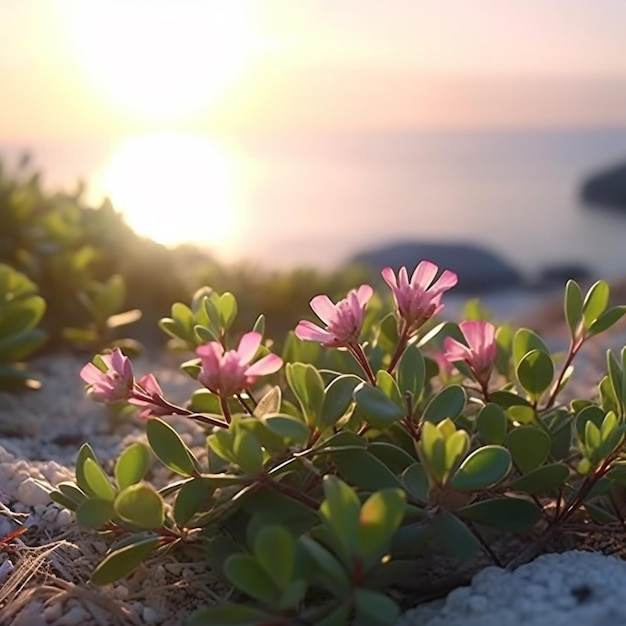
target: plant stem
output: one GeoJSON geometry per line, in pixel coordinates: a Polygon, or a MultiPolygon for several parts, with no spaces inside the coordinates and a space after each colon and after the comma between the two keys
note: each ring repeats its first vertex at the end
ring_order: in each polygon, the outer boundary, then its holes
{"type": "Polygon", "coordinates": [[[236,398],[241,405],[244,409],[249,415],[253,415],[254,413],[254,409],[249,407],[246,402],[244,398],[240,394],[236,394],[236,398]]]}
{"type": "Polygon", "coordinates": [[[547,410],[553,406],[555,402],[561,386],[564,377],[575,356],[582,346],[585,338],[581,337],[577,339],[572,338],[569,345],[568,354],[558,378],[554,385],[546,404],[543,408],[543,410],[547,410]]]}
{"type": "Polygon", "coordinates": [[[363,370],[369,382],[374,386],[376,386],[376,378],[372,370],[368,360],[360,344],[356,343],[356,344],[347,346],[348,351],[351,353],[357,362],[363,370]]]}
{"type": "Polygon", "coordinates": [[[232,420],[229,407],[228,406],[228,399],[223,397],[224,396],[219,396],[220,406],[225,419],[228,425],[229,424],[230,424],[232,420]]]}
{"type": "Polygon", "coordinates": [[[409,337],[408,328],[405,321],[403,323],[403,328],[400,336],[395,350],[387,370],[388,373],[392,373],[405,350],[408,342],[409,337]]]}

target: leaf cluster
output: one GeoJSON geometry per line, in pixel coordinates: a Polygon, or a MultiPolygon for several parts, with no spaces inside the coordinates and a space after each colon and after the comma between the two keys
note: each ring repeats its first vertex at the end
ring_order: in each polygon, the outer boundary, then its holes
{"type": "MultiPolygon", "coordinates": [[[[200,543],[205,549],[208,564],[248,600],[197,611],[190,624],[291,625],[393,624],[400,610],[387,591],[404,583],[408,567],[424,552],[434,550],[462,561],[476,559],[483,550],[497,560],[489,541],[503,533],[523,533],[536,538],[568,524],[576,513],[598,523],[624,524],[626,401],[626,351],[607,353],[607,370],[595,397],[560,401],[572,375],[575,357],[586,342],[620,320],[626,307],[609,308],[609,287],[600,280],[584,294],[575,282],[566,286],[564,309],[571,336],[566,354],[554,354],[542,338],[530,329],[498,328],[496,370],[488,387],[479,387],[461,362],[453,372],[441,373],[435,359],[445,336],[460,337],[459,326],[450,322],[431,326],[408,344],[396,364],[391,365],[399,334],[393,317],[379,300],[369,309],[362,348],[375,375],[371,381],[346,360],[346,352],[325,349],[289,338],[283,344],[284,373],[274,386],[249,391],[245,398],[228,399],[232,421],[207,424],[205,456],[195,455],[164,417],[146,421],[148,447],[134,443],[115,462],[114,478],[108,477],[87,444],[79,451],[75,483],[62,483],[52,493],[53,499],[76,512],[78,523],[112,538],[111,550],[93,574],[93,582],[104,585],[128,574],[138,564],[164,550],[184,550],[186,545],[200,543]],[[172,483],[158,491],[146,481],[149,465],[155,458],[176,476],[172,483]]],[[[207,341],[229,342],[238,307],[233,295],[207,290],[197,293],[190,307],[177,303],[160,326],[177,344],[189,349],[207,341]]],[[[202,389],[192,398],[192,411],[218,419],[222,403],[211,392],[202,389]]],[[[182,368],[195,378],[197,365],[187,363],[182,368]]],[[[264,332],[264,319],[259,317],[254,329],[264,332]]]]}

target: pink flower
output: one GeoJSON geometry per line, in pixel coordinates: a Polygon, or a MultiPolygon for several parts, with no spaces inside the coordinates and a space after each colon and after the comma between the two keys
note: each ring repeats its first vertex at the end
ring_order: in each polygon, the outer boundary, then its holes
{"type": "Polygon", "coordinates": [[[133,396],[129,399],[129,403],[142,409],[139,413],[140,419],[144,419],[172,414],[172,410],[164,406],[158,402],[158,398],[163,398],[163,392],[159,384],[153,374],[149,373],[139,379],[135,387],[133,396]],[[155,402],[148,401],[147,397],[153,397],[155,402]]]}
{"type": "Polygon", "coordinates": [[[310,305],[313,310],[326,326],[325,329],[305,320],[299,322],[295,330],[296,336],[302,340],[319,342],[326,347],[347,347],[356,345],[362,328],[365,309],[366,305],[373,293],[372,287],[368,285],[362,285],[357,289],[349,292],[346,298],[334,304],[327,295],[318,295],[311,300],[310,305]]]}
{"type": "Polygon", "coordinates": [[[107,371],[101,371],[94,363],[89,363],[84,366],[80,373],[81,378],[88,384],[87,393],[95,401],[107,403],[112,403],[130,398],[134,385],[134,376],[131,361],[116,347],[112,352],[101,355],[101,359],[107,367],[107,371]]]}
{"type": "Polygon", "coordinates": [[[497,346],[495,340],[495,326],[487,321],[464,321],[458,324],[467,342],[467,346],[448,336],[444,341],[444,351],[446,359],[452,363],[461,361],[465,363],[480,384],[486,387],[490,376],[497,353],[497,346]]]}
{"type": "Polygon", "coordinates": [[[440,312],[444,307],[440,302],[443,293],[456,285],[458,281],[457,275],[449,270],[445,270],[437,281],[433,283],[439,267],[428,261],[421,261],[414,271],[409,282],[407,269],[403,266],[399,271],[397,278],[390,266],[382,270],[382,277],[392,290],[397,309],[398,320],[403,320],[405,333],[413,333],[434,315],[440,312]]]}
{"type": "Polygon", "coordinates": [[[266,355],[250,366],[250,362],[255,355],[261,343],[261,334],[256,332],[250,332],[243,335],[236,350],[231,350],[224,352],[223,346],[218,342],[213,342],[197,347],[196,352],[201,359],[201,371],[197,380],[208,389],[222,398],[226,398],[239,393],[255,381],[258,376],[274,373],[282,366],[282,359],[274,354],[266,355]]]}

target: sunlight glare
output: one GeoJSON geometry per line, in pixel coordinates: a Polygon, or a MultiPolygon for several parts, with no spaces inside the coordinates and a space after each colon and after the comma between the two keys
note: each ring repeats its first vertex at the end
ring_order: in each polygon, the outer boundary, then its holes
{"type": "Polygon", "coordinates": [[[101,186],[117,209],[123,212],[128,223],[137,232],[168,246],[187,242],[205,245],[219,257],[228,256],[234,245],[239,218],[233,202],[234,158],[218,145],[207,138],[181,135],[152,135],[124,140],[101,177],[101,186]]]}
{"type": "Polygon", "coordinates": [[[71,9],[66,14],[70,36],[85,69],[110,97],[134,112],[156,119],[177,119],[217,99],[241,74],[256,52],[259,41],[257,37],[253,7],[248,0],[205,0],[201,2],[177,2],[170,0],[134,0],[130,2],[106,2],[93,0],[64,4],[71,9]]]}

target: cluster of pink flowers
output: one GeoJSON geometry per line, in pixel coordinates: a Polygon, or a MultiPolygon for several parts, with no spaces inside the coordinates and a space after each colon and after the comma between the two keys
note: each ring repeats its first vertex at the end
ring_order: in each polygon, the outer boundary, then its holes
{"type": "MultiPolygon", "coordinates": [[[[269,354],[250,365],[261,343],[261,334],[254,332],[250,332],[242,336],[237,350],[225,351],[223,346],[218,342],[211,342],[196,348],[201,361],[201,370],[197,380],[222,399],[241,393],[260,376],[276,372],[282,365],[282,359],[274,354],[269,354]]],[[[125,401],[140,408],[140,417],[145,418],[172,414],[172,406],[164,399],[162,390],[153,374],[148,374],[136,381],[130,360],[117,348],[101,357],[106,367],[104,372],[91,362],[82,368],[80,375],[88,385],[87,393],[94,400],[105,403],[125,401]]]]}
{"type": "MultiPolygon", "coordinates": [[[[457,274],[444,270],[437,280],[438,266],[428,261],[422,261],[416,267],[410,279],[406,268],[402,267],[396,275],[389,266],[382,271],[382,277],[391,289],[395,303],[400,339],[388,371],[393,369],[410,339],[426,322],[443,309],[441,301],[443,293],[455,286],[458,280],[457,274]]],[[[224,400],[242,393],[261,376],[275,373],[282,365],[282,358],[270,353],[253,362],[261,344],[262,336],[256,332],[248,332],[242,336],[236,350],[226,350],[222,343],[215,341],[198,347],[196,351],[202,365],[197,381],[224,400]]],[[[345,298],[334,304],[327,295],[317,295],[309,304],[324,326],[304,320],[299,322],[295,330],[296,336],[302,340],[318,342],[325,347],[344,348],[350,351],[363,368],[370,381],[375,385],[375,378],[359,341],[364,321],[366,307],[373,294],[372,286],[364,284],[348,293],[345,298]]],[[[118,348],[101,356],[105,368],[101,369],[92,363],[85,365],[81,371],[81,376],[88,385],[88,394],[96,401],[112,403],[124,400],[140,408],[142,418],[171,414],[173,407],[164,399],[162,390],[154,376],[149,374],[136,381],[131,362],[118,348]]],[[[445,339],[443,356],[450,365],[463,361],[485,392],[496,356],[495,329],[489,322],[466,321],[459,324],[467,345],[450,338],[445,339]]]]}

